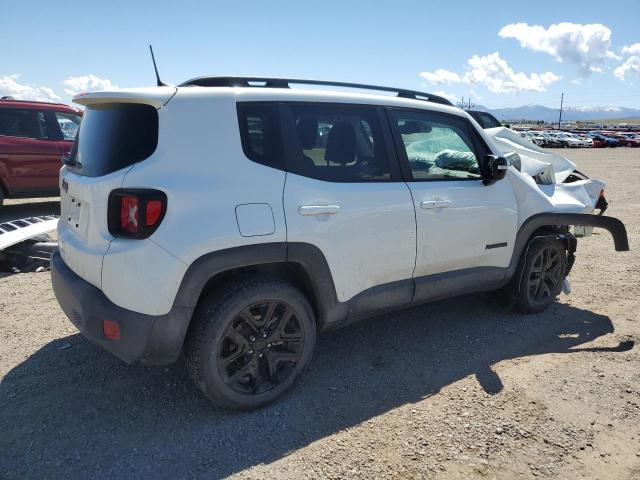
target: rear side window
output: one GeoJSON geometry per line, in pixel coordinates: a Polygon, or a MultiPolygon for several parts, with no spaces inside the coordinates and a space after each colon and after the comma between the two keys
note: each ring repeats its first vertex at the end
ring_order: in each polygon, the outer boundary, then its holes
{"type": "Polygon", "coordinates": [[[283,170],[284,166],[278,106],[272,103],[238,103],[237,108],[242,145],[245,156],[251,160],[264,165],[283,170]]]}
{"type": "Polygon", "coordinates": [[[288,137],[295,142],[288,151],[287,170],[293,173],[321,180],[335,182],[364,182],[389,181],[391,177],[382,127],[375,108],[335,104],[310,104],[290,106],[293,134],[288,137]]]}
{"type": "Polygon", "coordinates": [[[158,117],[157,110],[150,105],[118,103],[109,103],[89,106],[85,111],[70,157],[71,170],[81,175],[93,177],[105,175],[146,159],[155,151],[158,141],[158,117]]]}
{"type": "Polygon", "coordinates": [[[44,111],[32,109],[4,108],[0,110],[0,135],[18,137],[42,139],[49,139],[49,134],[44,111]]]}

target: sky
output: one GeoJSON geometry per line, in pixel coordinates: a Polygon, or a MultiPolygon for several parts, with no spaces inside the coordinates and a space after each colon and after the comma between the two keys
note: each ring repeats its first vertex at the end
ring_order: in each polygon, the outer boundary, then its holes
{"type": "Polygon", "coordinates": [[[454,100],[471,98],[476,104],[496,108],[535,104],[557,107],[564,92],[566,106],[623,106],[640,109],[640,0],[618,0],[608,3],[601,0],[559,1],[403,1],[390,2],[335,0],[313,1],[227,1],[153,0],[60,2],[27,0],[0,0],[0,94],[20,98],[70,102],[73,95],[83,91],[155,85],[155,79],[147,45],[153,44],[162,80],[177,84],[199,75],[244,75],[307,78],[376,84],[436,93],[454,100]]]}

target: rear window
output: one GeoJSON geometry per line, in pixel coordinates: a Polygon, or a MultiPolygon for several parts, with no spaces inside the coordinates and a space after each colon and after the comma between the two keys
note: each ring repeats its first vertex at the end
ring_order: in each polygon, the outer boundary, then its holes
{"type": "Polygon", "coordinates": [[[107,103],[88,107],[84,113],[79,132],[76,137],[69,161],[76,164],[68,168],[81,175],[94,177],[108,174],[148,158],[156,150],[158,139],[158,117],[157,110],[150,105],[117,103],[107,103]]]}

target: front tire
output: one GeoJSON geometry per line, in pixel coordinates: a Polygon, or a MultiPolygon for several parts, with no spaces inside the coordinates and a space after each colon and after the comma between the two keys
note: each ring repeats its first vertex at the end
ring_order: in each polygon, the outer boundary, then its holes
{"type": "Polygon", "coordinates": [[[534,244],[528,252],[521,272],[517,305],[519,310],[524,313],[537,313],[546,309],[560,293],[566,273],[566,251],[564,245],[558,239],[534,244]]]}
{"type": "Polygon", "coordinates": [[[185,350],[188,370],[193,380],[209,399],[222,407],[241,410],[255,409],[272,402],[290,388],[307,366],[312,356],[316,339],[316,326],[313,311],[303,294],[289,283],[278,279],[250,278],[232,283],[207,295],[199,304],[194,315],[192,328],[187,338],[185,350]]]}

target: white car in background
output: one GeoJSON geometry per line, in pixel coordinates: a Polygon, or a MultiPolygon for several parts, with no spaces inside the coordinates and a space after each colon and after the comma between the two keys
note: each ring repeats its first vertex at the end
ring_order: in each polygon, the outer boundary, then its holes
{"type": "Polygon", "coordinates": [[[526,136],[526,138],[533,142],[535,144],[539,146],[544,146],[546,143],[546,139],[539,132],[533,131],[527,131],[522,133],[526,136]]]}
{"type": "Polygon", "coordinates": [[[589,147],[593,147],[593,141],[591,140],[574,133],[564,132],[564,137],[566,138],[573,139],[577,147],[581,147],[584,148],[589,147]]]}

